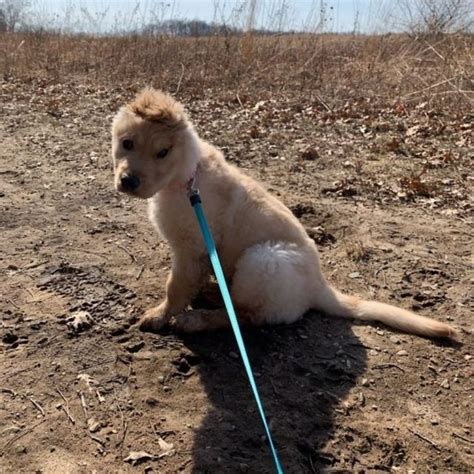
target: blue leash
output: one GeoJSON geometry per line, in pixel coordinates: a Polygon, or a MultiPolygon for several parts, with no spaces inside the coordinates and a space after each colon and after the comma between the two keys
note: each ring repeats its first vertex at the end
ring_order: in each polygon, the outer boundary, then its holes
{"type": "Polygon", "coordinates": [[[237,318],[216,249],[215,244],[202,208],[199,192],[191,186],[188,193],[190,201],[198,220],[215,274],[224,302],[237,343],[254,396],[264,427],[272,454],[277,474],[283,474],[283,470],[276,450],[266,418],[264,409],[259,394],[241,333],[237,318]]]}

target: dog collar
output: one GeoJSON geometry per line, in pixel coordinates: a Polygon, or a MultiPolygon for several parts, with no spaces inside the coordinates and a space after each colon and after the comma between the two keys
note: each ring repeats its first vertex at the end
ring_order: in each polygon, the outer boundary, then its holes
{"type": "Polygon", "coordinates": [[[184,182],[176,182],[169,185],[165,188],[162,190],[171,191],[181,191],[185,190],[189,196],[191,192],[191,191],[195,190],[195,185],[197,170],[197,165],[195,168],[188,179],[184,182]]]}

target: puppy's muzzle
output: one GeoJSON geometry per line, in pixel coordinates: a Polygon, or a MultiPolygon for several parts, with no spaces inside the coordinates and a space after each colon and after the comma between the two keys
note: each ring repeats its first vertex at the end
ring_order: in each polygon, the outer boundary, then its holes
{"type": "Polygon", "coordinates": [[[139,186],[140,184],[140,180],[137,176],[124,173],[124,174],[121,175],[120,180],[120,184],[123,191],[128,192],[132,192],[136,190],[139,186]]]}

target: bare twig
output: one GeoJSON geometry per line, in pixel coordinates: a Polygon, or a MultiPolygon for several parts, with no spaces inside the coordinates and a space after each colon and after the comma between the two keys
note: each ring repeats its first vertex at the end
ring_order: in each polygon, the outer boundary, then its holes
{"type": "Polygon", "coordinates": [[[18,309],[20,309],[20,306],[19,306],[14,302],[10,299],[5,300],[8,302],[18,309]]]}
{"type": "Polygon", "coordinates": [[[122,409],[118,399],[117,396],[115,389],[114,390],[114,397],[121,416],[121,427],[123,430],[125,425],[124,418],[124,417],[122,409]]]}
{"type": "Polygon", "coordinates": [[[160,439],[160,437],[157,432],[151,421],[150,420],[150,425],[157,439],[160,439]]]}
{"type": "Polygon", "coordinates": [[[60,395],[66,404],[66,406],[61,405],[68,418],[72,424],[75,424],[75,420],[70,413],[69,408],[69,403],[68,401],[63,394],[57,387],[56,390],[60,395]]]}
{"type": "Polygon", "coordinates": [[[391,363],[385,363],[383,364],[379,364],[374,366],[374,368],[378,369],[393,368],[391,367],[396,368],[401,371],[404,372],[406,371],[401,367],[395,364],[391,363]]]}
{"type": "Polygon", "coordinates": [[[89,434],[90,438],[104,447],[105,447],[105,442],[99,438],[90,433],[89,434]]]}
{"type": "Polygon", "coordinates": [[[125,420],[125,422],[122,434],[121,439],[117,442],[115,447],[118,447],[123,445],[123,443],[124,443],[128,428],[128,424],[125,420]]]}
{"type": "Polygon", "coordinates": [[[108,255],[101,252],[97,252],[92,250],[81,248],[75,248],[74,250],[88,254],[90,254],[100,256],[106,258],[108,257],[108,255]]]}
{"type": "Polygon", "coordinates": [[[441,451],[441,449],[435,442],[415,431],[410,428],[407,429],[416,436],[423,440],[429,444],[433,447],[438,451],[441,451]]]}
{"type": "Polygon", "coordinates": [[[7,388],[0,388],[0,392],[7,393],[13,396],[16,396],[17,394],[14,390],[7,388]]]}
{"type": "Polygon", "coordinates": [[[455,432],[452,432],[452,434],[453,436],[465,441],[469,443],[474,444],[474,440],[472,440],[461,435],[455,432]]]}
{"type": "Polygon", "coordinates": [[[136,277],[136,280],[139,280],[144,270],[145,266],[144,263],[140,268],[138,273],[136,277]]]}
{"type": "Polygon", "coordinates": [[[27,397],[32,403],[40,412],[43,417],[45,416],[45,413],[43,409],[39,403],[35,401],[32,397],[27,397]]]}
{"type": "Polygon", "coordinates": [[[183,63],[181,63],[181,74],[178,82],[177,87],[175,91],[175,95],[177,95],[179,92],[181,85],[183,77],[184,77],[185,67],[183,63]]]}
{"type": "Polygon", "coordinates": [[[402,98],[404,99],[413,95],[415,95],[437,87],[444,84],[449,83],[454,79],[456,79],[456,76],[452,77],[452,78],[437,82],[437,83],[431,85],[419,90],[407,94],[402,98]]]}
{"type": "Polygon", "coordinates": [[[244,109],[244,107],[238,94],[236,94],[236,98],[238,102],[242,109],[244,109]]]}
{"type": "Polygon", "coordinates": [[[315,96],[318,101],[328,112],[332,113],[333,111],[325,102],[317,93],[315,96]]]}
{"type": "Polygon", "coordinates": [[[121,249],[130,256],[133,262],[137,263],[136,257],[125,247],[120,244],[116,243],[114,244],[121,249]]]}
{"type": "Polygon", "coordinates": [[[87,403],[84,396],[83,392],[79,392],[80,400],[81,400],[81,404],[83,411],[85,419],[87,420],[88,416],[87,411],[87,403]]]}

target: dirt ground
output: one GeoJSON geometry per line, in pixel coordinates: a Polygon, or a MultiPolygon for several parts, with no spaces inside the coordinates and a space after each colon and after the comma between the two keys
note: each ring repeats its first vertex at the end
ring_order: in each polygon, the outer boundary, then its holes
{"type": "MultiPolygon", "coordinates": [[[[473,115],[432,111],[427,103],[408,109],[399,104],[383,108],[361,98],[331,111],[316,97],[241,95],[205,92],[181,96],[200,134],[222,148],[229,159],[263,182],[293,210],[319,245],[324,269],[331,282],[342,290],[411,308],[460,328],[460,343],[443,343],[401,334],[376,325],[361,325],[311,312],[293,326],[245,330],[244,334],[257,379],[286,472],[473,472],[474,466],[472,339],[473,280],[472,239],[472,147],[473,115]]],[[[1,136],[0,189],[1,350],[0,371],[0,472],[52,472],[268,473],[273,469],[261,425],[232,334],[225,332],[184,337],[171,331],[161,335],[143,334],[129,327],[142,311],[161,299],[170,261],[167,246],[157,236],[146,219],[146,203],[117,195],[112,186],[109,134],[111,116],[135,89],[89,87],[81,84],[52,85],[39,81],[20,82],[0,81],[1,136]],[[134,461],[131,453],[147,452],[134,461]]]]}

